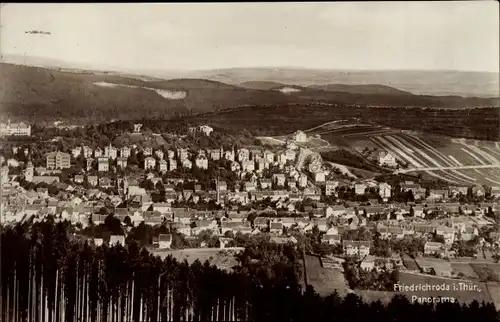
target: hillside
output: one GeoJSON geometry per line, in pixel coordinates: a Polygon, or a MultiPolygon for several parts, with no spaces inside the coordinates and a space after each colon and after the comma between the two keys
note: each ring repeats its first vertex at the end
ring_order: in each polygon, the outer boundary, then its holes
{"type": "Polygon", "coordinates": [[[353,94],[376,94],[399,95],[412,95],[412,93],[405,91],[400,90],[393,87],[382,85],[375,84],[361,85],[334,84],[333,84],[328,84],[324,85],[313,85],[308,87],[312,88],[332,92],[345,92],[353,94]]]}
{"type": "Polygon", "coordinates": [[[190,117],[186,119],[189,123],[209,124],[226,128],[246,130],[257,136],[274,136],[292,133],[297,129],[305,130],[322,124],[326,122],[350,119],[356,119],[364,123],[385,125],[393,128],[432,133],[454,137],[460,137],[481,140],[500,140],[500,117],[499,110],[494,108],[470,109],[389,108],[378,108],[328,105],[324,104],[290,104],[278,106],[245,107],[190,117]]]}
{"type": "Polygon", "coordinates": [[[287,86],[286,84],[278,83],[279,82],[265,81],[248,81],[246,82],[240,83],[238,86],[245,88],[251,89],[262,90],[270,90],[282,87],[287,86]]]}
{"type": "Polygon", "coordinates": [[[274,91],[265,92],[241,88],[208,80],[192,79],[183,79],[167,81],[145,81],[117,75],[98,75],[91,73],[64,72],[43,68],[6,64],[1,63],[0,68],[0,116],[4,118],[20,119],[32,122],[62,120],[72,122],[96,122],[105,119],[135,119],[145,117],[166,117],[211,111],[252,104],[281,104],[290,102],[291,98],[274,91]],[[184,95],[172,95],[180,92],[184,95]]]}
{"type": "MultiPolygon", "coordinates": [[[[439,97],[413,94],[403,92],[395,94],[381,93],[357,93],[325,91],[320,89],[289,85],[269,90],[241,87],[212,80],[196,78],[185,78],[168,80],[146,79],[102,72],[67,72],[44,68],[1,63],[0,68],[0,118],[33,122],[52,122],[59,120],[74,123],[85,123],[99,122],[103,120],[120,119],[127,120],[144,118],[183,116],[204,113],[245,106],[280,106],[290,104],[301,104],[324,103],[345,106],[408,107],[463,108],[491,106],[500,106],[499,99],[475,98],[464,98],[456,96],[439,97]]],[[[257,86],[274,85],[267,82],[259,82],[257,86]]],[[[369,89],[373,91],[373,85],[369,89]]]]}

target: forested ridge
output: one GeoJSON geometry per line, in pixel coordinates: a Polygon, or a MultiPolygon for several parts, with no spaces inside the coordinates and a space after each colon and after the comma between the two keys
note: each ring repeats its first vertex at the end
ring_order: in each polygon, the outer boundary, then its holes
{"type": "MultiPolygon", "coordinates": [[[[27,222],[11,227],[1,227],[1,321],[47,321],[51,322],[68,321],[208,321],[369,321],[495,321],[499,317],[493,305],[474,302],[467,306],[453,303],[431,304],[410,303],[406,298],[396,296],[386,308],[379,302],[367,304],[354,294],[350,294],[343,299],[335,293],[325,298],[319,297],[309,285],[304,292],[289,266],[281,265],[279,252],[290,259],[296,256],[290,245],[278,245],[258,248],[259,254],[247,254],[240,257],[240,267],[230,273],[197,261],[190,265],[186,262],[178,262],[170,257],[163,260],[132,243],[124,247],[95,247],[75,236],[73,227],[66,221],[56,221],[50,217],[40,222],[27,222]],[[251,256],[259,260],[248,260],[251,256]]],[[[256,252],[256,248],[248,248],[245,253],[256,252]]]]}

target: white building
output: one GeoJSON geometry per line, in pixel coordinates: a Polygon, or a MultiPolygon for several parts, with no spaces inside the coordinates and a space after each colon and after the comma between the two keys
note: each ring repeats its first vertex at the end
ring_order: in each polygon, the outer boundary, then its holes
{"type": "Polygon", "coordinates": [[[208,158],[203,154],[198,154],[195,160],[196,167],[202,169],[208,169],[208,158]]]}
{"type": "Polygon", "coordinates": [[[108,172],[109,170],[109,161],[107,157],[99,157],[98,160],[98,171],[101,172],[108,172]]]}
{"type": "Polygon", "coordinates": [[[118,152],[116,148],[111,145],[107,146],[106,146],[104,150],[104,155],[109,158],[113,160],[115,160],[117,158],[118,152]]]}
{"type": "Polygon", "coordinates": [[[150,169],[154,169],[156,165],[156,160],[152,157],[148,157],[144,159],[144,169],[148,170],[150,169]]]}
{"type": "Polygon", "coordinates": [[[389,184],[385,183],[380,183],[379,186],[379,194],[382,199],[386,201],[387,200],[391,197],[391,187],[389,184]]]}
{"type": "Polygon", "coordinates": [[[384,166],[396,167],[397,165],[396,159],[394,155],[389,152],[386,152],[384,151],[379,153],[379,164],[382,166],[386,165],[384,166]]]}
{"type": "Polygon", "coordinates": [[[241,162],[241,167],[242,171],[249,172],[253,172],[255,169],[255,164],[253,161],[249,160],[246,160],[241,162]]]}
{"type": "Polygon", "coordinates": [[[167,161],[166,161],[162,159],[163,160],[160,160],[158,165],[159,165],[158,167],[160,172],[164,172],[168,170],[168,166],[167,161]]]}
{"type": "Polygon", "coordinates": [[[336,191],[335,191],[338,186],[338,182],[336,181],[327,181],[325,184],[325,195],[327,196],[331,196],[336,194],[336,191]]]}
{"type": "Polygon", "coordinates": [[[120,150],[120,155],[122,158],[126,158],[130,157],[131,153],[131,149],[128,147],[122,147],[120,150]]]}
{"type": "Polygon", "coordinates": [[[243,148],[238,150],[238,161],[241,162],[246,161],[250,159],[250,153],[248,149],[243,148]]]}
{"type": "Polygon", "coordinates": [[[169,164],[169,171],[173,171],[177,169],[177,161],[175,159],[171,158],[170,158],[168,162],[169,164]]]}
{"type": "Polygon", "coordinates": [[[192,162],[188,159],[184,159],[182,162],[182,166],[185,168],[190,169],[192,168],[192,162]]]}
{"type": "Polygon", "coordinates": [[[307,141],[307,136],[304,132],[299,130],[300,131],[296,131],[293,137],[294,141],[300,143],[306,143],[307,141]]]}
{"type": "Polygon", "coordinates": [[[18,123],[11,123],[10,120],[6,123],[0,123],[0,136],[31,136],[31,125],[23,123],[24,122],[18,123]]]}

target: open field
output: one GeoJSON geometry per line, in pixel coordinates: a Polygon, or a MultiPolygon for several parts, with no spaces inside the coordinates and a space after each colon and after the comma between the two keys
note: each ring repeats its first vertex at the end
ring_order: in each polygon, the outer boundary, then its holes
{"type": "Polygon", "coordinates": [[[316,292],[323,296],[331,295],[336,289],[340,296],[347,294],[348,287],[343,274],[340,269],[330,268],[323,268],[318,257],[309,255],[306,255],[306,271],[308,283],[313,286],[316,292]]]}
{"type": "Polygon", "coordinates": [[[366,148],[388,151],[415,169],[414,173],[420,173],[427,177],[444,180],[453,184],[468,185],[480,184],[493,185],[500,185],[500,142],[457,139],[452,139],[444,136],[416,133],[400,130],[396,130],[381,126],[346,121],[337,123],[328,123],[306,132],[310,135],[318,134],[334,146],[344,147],[359,150],[366,148]],[[483,168],[461,168],[470,166],[483,168]]]}
{"type": "Polygon", "coordinates": [[[459,274],[463,274],[464,278],[471,279],[471,280],[475,280],[479,279],[477,274],[471,266],[467,263],[452,263],[451,266],[453,270],[459,274]]]}
{"type": "Polygon", "coordinates": [[[229,248],[225,249],[215,248],[200,248],[196,249],[190,249],[168,250],[156,250],[152,251],[153,254],[161,257],[162,259],[170,255],[179,261],[187,260],[190,265],[198,259],[202,263],[208,260],[211,265],[214,265],[222,269],[230,270],[239,264],[238,263],[233,255],[240,251],[244,248],[229,248]]]}

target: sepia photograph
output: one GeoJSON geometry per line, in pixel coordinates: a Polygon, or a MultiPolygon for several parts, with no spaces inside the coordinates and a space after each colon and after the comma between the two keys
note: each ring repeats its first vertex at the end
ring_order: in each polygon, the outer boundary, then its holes
{"type": "Polygon", "coordinates": [[[147,3],[0,3],[0,322],[324,321],[500,321],[500,2],[485,1],[410,1],[147,3]]]}

